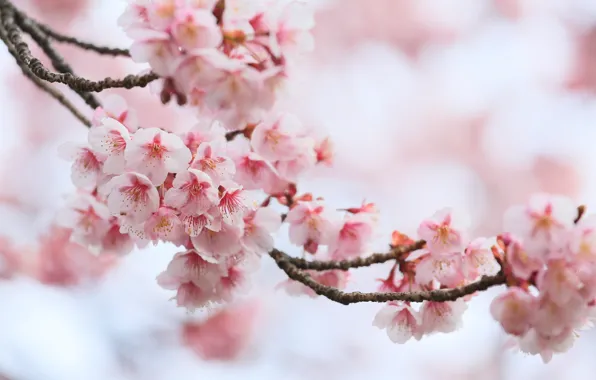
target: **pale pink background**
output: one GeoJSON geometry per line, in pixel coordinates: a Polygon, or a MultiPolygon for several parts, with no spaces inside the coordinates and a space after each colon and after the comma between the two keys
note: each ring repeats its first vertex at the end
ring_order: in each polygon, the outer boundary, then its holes
{"type": "MultiPolygon", "coordinates": [[[[566,193],[586,205],[596,204],[596,97],[596,3],[592,0],[312,0],[317,7],[316,52],[296,63],[285,105],[311,124],[328,131],[337,145],[336,168],[316,170],[299,188],[323,196],[336,207],[359,205],[363,198],[378,203],[383,214],[376,246],[385,248],[392,228],[412,233],[420,219],[447,205],[471,212],[479,235],[498,231],[502,209],[538,190],[566,193]]],[[[0,283],[0,372],[12,379],[76,380],[111,379],[276,379],[502,379],[557,378],[592,379],[596,364],[592,357],[596,344],[593,332],[584,333],[572,350],[545,367],[538,358],[503,351],[504,337],[487,312],[491,292],[474,300],[464,318],[464,328],[453,335],[437,335],[401,346],[392,344],[384,333],[370,326],[378,305],[340,306],[326,300],[294,299],[272,289],[284,277],[266,257],[250,296],[257,297],[259,310],[247,348],[233,361],[201,361],[176,338],[185,315],[168,301],[170,294],[159,289],[153,279],[176,251],[165,245],[133,253],[101,283],[72,289],[53,288],[26,278],[0,283]]],[[[46,231],[64,196],[72,191],[67,164],[57,157],[56,147],[65,140],[84,141],[86,129],[52,100],[25,81],[3,48],[0,61],[3,84],[0,88],[0,223],[1,233],[26,246],[35,246],[37,236],[46,231]]],[[[41,19],[79,37],[118,47],[128,44],[114,23],[125,1],[36,0],[18,2],[41,19]]],[[[192,122],[192,113],[164,107],[145,89],[127,93],[127,99],[139,109],[141,123],[182,127],[192,122]]],[[[63,50],[79,73],[92,77],[119,76],[141,69],[122,58],[102,58],[64,46],[63,50]]],[[[388,271],[388,267],[359,270],[349,289],[372,290],[373,280],[388,271]]],[[[279,247],[292,252],[282,229],[278,237],[279,247]]]]}

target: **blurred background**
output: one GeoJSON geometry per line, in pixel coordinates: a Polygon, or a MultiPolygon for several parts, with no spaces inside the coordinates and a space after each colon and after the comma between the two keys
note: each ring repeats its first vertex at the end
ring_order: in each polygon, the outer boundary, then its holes
{"type": "MultiPolygon", "coordinates": [[[[479,236],[498,232],[502,210],[538,190],[567,194],[583,204],[596,205],[596,1],[584,0],[312,0],[316,13],[316,51],[296,63],[284,106],[332,137],[336,148],[335,167],[314,172],[299,188],[325,197],[331,205],[349,208],[365,200],[377,203],[382,213],[377,249],[386,248],[392,229],[412,234],[420,220],[446,205],[470,212],[479,236]]],[[[8,279],[0,280],[0,380],[90,380],[235,379],[282,380],[323,379],[531,379],[593,379],[596,368],[596,334],[585,331],[572,350],[545,365],[539,359],[505,349],[507,340],[488,313],[489,300],[502,289],[494,289],[472,300],[460,331],[447,335],[440,334],[402,345],[392,344],[383,331],[372,327],[372,319],[381,305],[338,305],[324,299],[294,298],[274,289],[285,277],[266,256],[249,293],[217,313],[187,315],[168,300],[173,295],[157,287],[155,276],[163,270],[177,249],[166,245],[136,251],[118,263],[104,262],[71,246],[61,234],[50,230],[50,224],[66,195],[74,191],[69,178],[69,164],[59,159],[55,148],[65,141],[85,142],[86,129],[60,105],[26,81],[5,49],[0,47],[0,232],[0,249],[5,252],[0,268],[9,268],[16,253],[25,264],[8,279]]],[[[16,5],[62,32],[105,45],[127,47],[129,42],[115,23],[127,2],[118,0],[20,0],[16,5]]],[[[170,105],[164,108],[147,88],[119,93],[138,110],[141,123],[180,129],[193,124],[193,113],[170,105]]],[[[77,74],[95,79],[137,72],[142,68],[123,58],[106,58],[60,45],[77,74]]],[[[356,271],[348,290],[374,290],[376,278],[386,276],[390,267],[382,266],[356,271]]],[[[278,247],[293,253],[285,231],[279,231],[278,247]]]]}

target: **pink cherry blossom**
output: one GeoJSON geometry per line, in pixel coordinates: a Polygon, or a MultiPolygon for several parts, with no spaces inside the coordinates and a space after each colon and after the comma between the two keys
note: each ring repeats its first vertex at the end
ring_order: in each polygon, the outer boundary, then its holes
{"type": "Polygon", "coordinates": [[[541,271],[537,277],[536,282],[538,288],[542,294],[547,294],[553,302],[560,306],[565,306],[573,297],[578,296],[579,292],[584,286],[577,273],[577,268],[563,259],[550,260],[547,268],[541,271]]]}
{"type": "Polygon", "coordinates": [[[201,120],[191,128],[184,134],[181,137],[184,143],[195,157],[197,150],[202,143],[212,143],[217,146],[223,145],[226,143],[225,130],[220,123],[213,121],[201,120]]]}
{"type": "Polygon", "coordinates": [[[314,18],[311,10],[307,9],[307,5],[291,0],[285,0],[283,1],[274,1],[274,5],[273,10],[267,13],[268,18],[274,32],[271,35],[270,42],[272,51],[277,55],[295,52],[306,52],[311,51],[314,47],[314,41],[310,31],[315,25],[314,18]]]}
{"type": "MultiPolygon", "coordinates": [[[[419,284],[426,285],[436,280],[443,285],[450,287],[454,287],[461,286],[466,280],[462,263],[463,258],[459,251],[451,254],[445,254],[441,257],[437,258],[429,254],[424,255],[416,267],[415,281],[419,284]]],[[[407,260],[411,260],[410,256],[407,260]]]]}
{"type": "Polygon", "coordinates": [[[69,161],[74,160],[71,169],[71,179],[73,183],[77,188],[86,189],[93,189],[102,175],[102,164],[100,158],[89,148],[84,146],[68,143],[59,146],[59,153],[61,157],[69,161]]]}
{"type": "Polygon", "coordinates": [[[207,106],[212,109],[217,110],[235,108],[233,109],[245,110],[254,107],[263,84],[263,78],[257,70],[238,61],[232,60],[225,56],[209,56],[211,64],[222,72],[222,75],[208,85],[205,100],[207,106]]]}
{"type": "Polygon", "coordinates": [[[243,264],[241,265],[233,265],[228,267],[228,271],[226,275],[220,278],[219,282],[215,285],[215,295],[217,302],[231,302],[236,294],[246,294],[250,287],[249,275],[252,274],[248,265],[243,264]]]}
{"type": "Polygon", "coordinates": [[[577,215],[577,207],[572,200],[563,196],[539,193],[531,196],[527,204],[514,206],[508,209],[503,218],[503,230],[510,233],[522,238],[525,249],[545,257],[556,253],[567,244],[567,232],[574,226],[574,220],[577,215]]]}
{"type": "Polygon", "coordinates": [[[182,48],[186,50],[190,50],[200,48],[214,48],[219,46],[223,39],[221,31],[217,24],[217,20],[210,11],[202,9],[187,9],[181,8],[176,13],[175,20],[171,28],[171,32],[176,43],[182,48]]]}
{"type": "Polygon", "coordinates": [[[280,177],[289,181],[298,181],[302,175],[310,169],[314,167],[316,163],[316,153],[314,149],[314,140],[309,137],[303,137],[299,142],[300,153],[296,158],[289,160],[282,160],[275,162],[275,167],[280,177]]]}
{"type": "Polygon", "coordinates": [[[227,270],[221,265],[207,261],[200,255],[196,251],[191,249],[184,252],[180,252],[175,255],[168,265],[165,271],[160,274],[157,279],[159,285],[167,289],[177,289],[179,285],[188,282],[192,282],[197,286],[207,290],[212,289],[221,278],[227,274],[227,270]]]}
{"type": "Polygon", "coordinates": [[[281,215],[268,207],[261,207],[256,210],[246,210],[244,217],[244,233],[242,237],[242,247],[248,252],[259,255],[269,251],[273,248],[274,244],[272,233],[276,233],[281,224],[281,215]]]}
{"type": "Polygon", "coordinates": [[[129,29],[127,33],[134,41],[129,49],[131,57],[136,63],[149,63],[153,71],[161,76],[166,77],[172,76],[175,72],[178,66],[180,59],[178,50],[170,43],[168,33],[147,29],[129,29]]]}
{"type": "Polygon", "coordinates": [[[202,358],[206,360],[232,360],[237,358],[247,347],[247,345],[254,332],[254,326],[259,316],[260,306],[258,302],[253,301],[244,303],[237,305],[230,305],[220,310],[203,321],[194,321],[185,323],[182,330],[184,344],[190,348],[202,358]]]}
{"type": "Polygon", "coordinates": [[[570,326],[575,326],[579,327],[585,320],[587,316],[587,309],[585,301],[579,297],[572,297],[566,304],[562,306],[555,302],[549,294],[540,294],[538,301],[538,306],[533,316],[532,326],[541,336],[553,336],[559,334],[570,326]]]}
{"type": "Polygon", "coordinates": [[[206,142],[200,145],[196,152],[195,157],[190,167],[200,170],[210,176],[214,184],[218,185],[223,181],[232,179],[236,171],[236,168],[231,158],[226,155],[225,146],[221,144],[206,142]]]}
{"type": "Polygon", "coordinates": [[[449,333],[455,331],[461,326],[463,314],[467,308],[467,305],[464,300],[460,299],[452,302],[436,302],[428,301],[424,302],[420,310],[422,321],[422,329],[426,335],[435,332],[449,333]]]}
{"type": "Polygon", "coordinates": [[[388,336],[392,342],[401,344],[405,343],[412,338],[420,340],[423,334],[421,327],[422,321],[420,315],[410,306],[404,303],[387,303],[376,315],[372,325],[380,329],[386,329],[388,336]]]}
{"type": "Polygon", "coordinates": [[[64,227],[73,229],[73,238],[81,244],[96,245],[100,244],[105,235],[111,227],[110,220],[110,212],[105,204],[101,203],[94,197],[89,194],[81,193],[70,200],[58,214],[56,220],[57,224],[64,227]]]}
{"type": "Polygon", "coordinates": [[[215,231],[219,230],[221,223],[221,216],[217,207],[215,206],[207,212],[200,215],[193,215],[185,214],[181,215],[181,219],[184,225],[185,233],[191,237],[196,237],[202,232],[204,228],[207,228],[215,231]]]}
{"type": "Polygon", "coordinates": [[[449,253],[463,250],[466,241],[467,231],[469,227],[469,221],[449,208],[445,208],[437,212],[430,218],[422,222],[418,229],[418,234],[419,238],[425,240],[429,251],[434,255],[440,255],[444,253],[449,253]]]}
{"type": "Polygon", "coordinates": [[[500,266],[495,258],[491,248],[496,245],[495,239],[488,239],[480,237],[473,240],[465,249],[463,259],[464,273],[467,278],[473,280],[481,276],[487,275],[488,276],[497,274],[500,270],[500,266]]]}
{"type": "Polygon", "coordinates": [[[344,220],[342,220],[338,227],[334,227],[333,235],[330,238],[329,246],[328,250],[332,259],[337,260],[349,259],[360,256],[366,252],[373,236],[375,224],[373,218],[365,213],[359,213],[357,214],[348,214],[344,220]]]}
{"type": "Polygon", "coordinates": [[[307,251],[314,254],[317,250],[320,244],[325,244],[333,227],[333,223],[329,217],[324,205],[317,200],[312,202],[300,202],[288,212],[286,220],[289,224],[289,236],[292,243],[299,246],[304,246],[307,251]]]}
{"type": "Polygon", "coordinates": [[[123,255],[128,254],[132,250],[134,246],[134,242],[128,234],[123,234],[120,230],[120,226],[116,222],[112,221],[109,229],[101,240],[100,245],[102,252],[109,254],[119,255],[123,255]]]}
{"type": "Polygon", "coordinates": [[[189,169],[188,171],[179,173],[172,183],[173,187],[168,190],[165,195],[165,202],[166,204],[179,210],[183,215],[197,216],[205,213],[219,202],[218,190],[214,187],[210,177],[203,172],[193,169],[189,169]]]}
{"type": "Polygon", "coordinates": [[[543,268],[544,262],[539,258],[529,255],[529,253],[521,242],[516,239],[512,239],[506,250],[506,254],[507,262],[513,274],[520,279],[526,280],[530,278],[532,274],[543,268]]]}
{"type": "Polygon", "coordinates": [[[270,163],[258,154],[250,151],[249,143],[246,140],[236,139],[229,144],[230,154],[234,161],[236,166],[236,172],[234,178],[235,181],[242,185],[245,189],[249,190],[262,189],[269,193],[274,193],[282,187],[283,183],[278,176],[276,171],[270,163]]]}
{"type": "Polygon", "coordinates": [[[534,355],[540,355],[544,363],[550,362],[554,353],[560,353],[568,351],[573,346],[576,336],[572,328],[567,328],[558,335],[550,336],[546,336],[539,334],[536,330],[532,329],[519,341],[519,347],[521,351],[534,355]]]}
{"type": "Polygon", "coordinates": [[[591,215],[586,217],[585,217],[574,227],[569,240],[569,248],[574,256],[575,254],[575,259],[585,263],[596,264],[596,215],[591,215]]]}
{"type": "Polygon", "coordinates": [[[136,110],[130,109],[125,99],[118,95],[114,94],[110,94],[105,99],[102,106],[95,109],[92,120],[93,126],[99,126],[104,124],[104,118],[109,118],[113,119],[127,128],[127,132],[135,132],[138,128],[138,120],[136,110]]]}
{"type": "Polygon", "coordinates": [[[144,231],[148,239],[152,240],[156,242],[160,240],[169,241],[175,243],[179,243],[184,231],[182,223],[178,217],[176,210],[166,207],[160,207],[146,222],[144,225],[144,231]]]}
{"type": "Polygon", "coordinates": [[[180,173],[187,169],[192,156],[189,150],[178,136],[156,128],[139,129],[134,135],[133,140],[127,146],[125,150],[126,163],[128,168],[141,174],[145,175],[156,185],[161,185],[165,180],[168,173],[180,173]]]}
{"type": "Polygon", "coordinates": [[[215,231],[209,228],[204,228],[198,236],[192,237],[192,243],[195,248],[205,259],[217,262],[224,258],[237,254],[241,251],[242,247],[240,238],[241,238],[243,231],[243,226],[231,225],[222,222],[219,229],[215,231]]]}
{"type": "Polygon", "coordinates": [[[175,20],[176,11],[178,8],[180,2],[177,0],[155,0],[147,4],[147,19],[152,28],[159,30],[166,31],[175,20]]]}
{"type": "Polygon", "coordinates": [[[218,50],[212,49],[193,49],[184,56],[176,61],[174,76],[176,87],[189,94],[194,90],[199,90],[201,94],[202,103],[206,102],[207,92],[211,89],[207,88],[214,83],[225,79],[226,73],[218,66],[220,62],[227,60],[227,56],[218,50]]]}
{"type": "Polygon", "coordinates": [[[241,186],[230,181],[224,183],[224,189],[220,196],[218,207],[223,220],[224,221],[232,225],[241,224],[243,215],[246,208],[246,195],[244,190],[241,186]]]}
{"type": "Polygon", "coordinates": [[[282,114],[278,116],[272,117],[258,124],[252,133],[251,140],[252,146],[256,153],[268,160],[274,161],[281,160],[291,160],[297,158],[301,152],[301,140],[298,134],[302,131],[303,127],[299,119],[294,114],[282,114]]]}
{"type": "Polygon", "coordinates": [[[88,136],[89,144],[94,151],[102,155],[107,157],[103,164],[103,169],[104,173],[117,175],[122,173],[125,168],[125,157],[124,155],[125,149],[130,141],[130,136],[126,127],[116,120],[111,118],[105,118],[96,126],[91,128],[88,136]]]}
{"type": "Polygon", "coordinates": [[[176,290],[176,294],[172,299],[176,301],[176,306],[184,308],[191,312],[197,309],[205,307],[212,303],[213,291],[198,286],[192,282],[185,282],[175,286],[176,287],[167,287],[168,283],[160,282],[161,286],[169,290],[176,290]]]}
{"type": "Polygon", "coordinates": [[[496,297],[491,303],[490,310],[492,317],[499,322],[505,331],[509,334],[517,336],[522,336],[531,328],[534,314],[538,307],[538,303],[536,298],[527,292],[517,287],[511,287],[504,293],[496,297]]]}
{"type": "Polygon", "coordinates": [[[136,173],[126,173],[113,178],[110,182],[108,186],[111,190],[107,198],[107,204],[112,215],[121,216],[129,220],[133,224],[143,223],[159,208],[159,195],[157,190],[151,181],[146,176],[136,173]]]}

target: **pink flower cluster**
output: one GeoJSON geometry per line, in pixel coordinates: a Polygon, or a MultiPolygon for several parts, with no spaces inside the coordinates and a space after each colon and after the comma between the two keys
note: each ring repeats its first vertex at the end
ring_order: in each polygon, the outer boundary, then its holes
{"type": "Polygon", "coordinates": [[[210,114],[224,122],[224,126],[231,130],[236,130],[261,119],[263,111],[269,110],[275,102],[278,90],[283,84],[287,71],[287,58],[295,52],[310,50],[313,44],[309,31],[314,25],[314,17],[300,1],[287,0],[129,0],[130,4],[124,14],[119,18],[119,23],[134,42],[130,49],[133,61],[150,64],[151,69],[163,79],[161,97],[165,103],[174,95],[180,104],[190,103],[197,106],[202,114],[210,114]]]}
{"type": "MultiPolygon", "coordinates": [[[[136,115],[119,96],[111,96],[95,114],[88,135],[88,143],[83,145],[65,144],[61,149],[66,158],[73,159],[71,175],[78,192],[57,217],[58,224],[73,231],[73,239],[100,252],[122,254],[129,252],[135,244],[141,248],[151,242],[168,242],[184,248],[157,279],[163,288],[176,290],[176,303],[191,310],[208,304],[230,301],[233,292],[246,284],[248,273],[255,269],[259,256],[273,248],[273,234],[281,225],[281,216],[265,203],[261,206],[252,201],[260,191],[271,197],[283,197],[292,182],[318,162],[315,141],[292,114],[279,114],[261,122],[228,142],[225,129],[216,121],[211,122],[201,121],[187,131],[177,134],[157,128],[142,128],[138,126],[136,115]]],[[[287,219],[299,223],[293,215],[287,219]]],[[[298,205],[292,215],[303,207],[298,205]]]]}
{"type": "Polygon", "coordinates": [[[554,353],[566,352],[573,344],[578,330],[591,326],[596,296],[596,216],[584,216],[578,222],[578,207],[572,200],[562,196],[536,193],[526,204],[513,207],[505,214],[503,239],[506,243],[505,262],[505,271],[508,277],[508,290],[494,300],[491,306],[491,313],[507,333],[517,337],[517,343],[521,351],[532,354],[540,354],[545,362],[549,361],[554,353]]]}
{"type": "MultiPolygon", "coordinates": [[[[484,275],[498,274],[500,267],[493,252],[497,243],[496,239],[478,238],[470,241],[468,237],[470,224],[468,220],[450,209],[443,209],[421,223],[417,232],[419,238],[426,241],[426,248],[412,252],[407,258],[401,259],[391,271],[388,278],[383,280],[380,290],[384,292],[419,291],[459,287],[475,281],[484,275]],[[397,268],[403,276],[396,278],[397,268]]],[[[388,337],[395,343],[404,343],[411,338],[420,340],[423,336],[438,332],[447,333],[455,331],[461,324],[461,317],[467,308],[466,299],[461,298],[452,302],[440,302],[424,301],[417,310],[407,302],[389,302],[375,317],[373,325],[381,329],[386,329],[388,337]]],[[[414,242],[398,232],[394,232],[393,247],[414,242]]]]}

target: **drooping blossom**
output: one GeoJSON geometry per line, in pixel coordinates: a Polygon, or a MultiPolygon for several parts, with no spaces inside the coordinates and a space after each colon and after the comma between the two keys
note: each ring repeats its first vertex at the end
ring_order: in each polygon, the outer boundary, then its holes
{"type": "Polygon", "coordinates": [[[385,305],[376,315],[372,325],[380,329],[385,329],[389,339],[395,343],[404,343],[411,339],[420,340],[424,332],[421,329],[422,323],[422,319],[419,313],[406,303],[396,303],[392,302],[385,305]]]}

